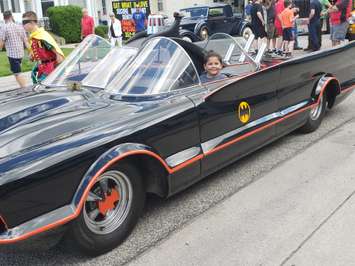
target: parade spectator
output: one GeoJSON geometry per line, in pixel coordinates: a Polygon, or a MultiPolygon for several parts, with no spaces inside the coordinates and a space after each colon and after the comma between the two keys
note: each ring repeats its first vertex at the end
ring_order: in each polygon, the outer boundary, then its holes
{"type": "Polygon", "coordinates": [[[291,46],[293,49],[293,45],[294,37],[292,31],[293,25],[296,18],[294,15],[294,11],[293,8],[292,3],[290,0],[285,0],[284,3],[285,8],[282,12],[280,16],[281,18],[281,23],[283,31],[283,42],[282,46],[284,47],[284,51],[285,55],[289,57],[290,56],[292,55],[292,51],[291,46]]]}
{"type": "Polygon", "coordinates": [[[64,54],[50,34],[42,28],[38,26],[37,21],[38,21],[36,13],[32,11],[28,11],[23,14],[22,18],[22,22],[24,27],[26,31],[30,33],[30,51],[31,59],[37,62],[35,66],[32,71],[32,80],[34,84],[38,83],[45,79],[55,68],[56,66],[64,60],[64,54]]]}
{"type": "Polygon", "coordinates": [[[265,3],[265,4],[267,11],[267,44],[268,52],[271,53],[272,51],[276,51],[276,39],[277,35],[275,25],[275,4],[274,0],[267,0],[265,3]]]}
{"type": "Polygon", "coordinates": [[[144,12],[143,12],[139,6],[138,6],[135,11],[132,15],[133,22],[134,22],[136,34],[137,33],[145,30],[146,21],[146,17],[144,12]]]}
{"type": "Polygon", "coordinates": [[[88,15],[88,10],[85,8],[83,8],[82,11],[82,16],[83,14],[81,21],[81,39],[83,39],[89,35],[92,34],[94,34],[95,30],[95,26],[94,21],[92,17],[88,15]]]}
{"type": "Polygon", "coordinates": [[[316,51],[320,49],[320,46],[319,33],[321,30],[320,20],[320,16],[322,8],[321,3],[317,0],[311,0],[310,3],[310,12],[308,20],[308,26],[310,41],[310,46],[313,51],[316,51]]]}
{"type": "Polygon", "coordinates": [[[265,29],[265,22],[263,14],[264,13],[262,5],[260,4],[260,0],[256,0],[253,4],[251,10],[251,21],[253,34],[255,35],[255,50],[257,51],[260,47],[262,42],[266,42],[266,37],[267,35],[265,29]]]}
{"type": "Polygon", "coordinates": [[[114,13],[110,13],[110,18],[108,30],[108,36],[112,47],[113,47],[116,45],[117,42],[118,46],[118,47],[122,47],[122,29],[120,20],[119,20],[115,17],[114,13]]]}
{"type": "Polygon", "coordinates": [[[26,87],[26,82],[25,78],[21,74],[21,67],[22,59],[24,56],[24,46],[29,47],[25,31],[20,25],[15,24],[12,15],[11,11],[4,11],[3,16],[5,21],[5,25],[0,29],[0,50],[5,47],[11,71],[14,75],[17,82],[21,88],[26,87]]]}
{"type": "Polygon", "coordinates": [[[247,21],[251,21],[251,15],[252,1],[248,1],[248,3],[245,8],[245,17],[247,21]]]}
{"type": "Polygon", "coordinates": [[[206,72],[201,75],[200,78],[201,82],[204,83],[219,80],[226,78],[226,76],[225,75],[220,73],[223,67],[222,58],[219,54],[214,52],[215,51],[209,51],[205,57],[204,60],[204,68],[206,72]]]}
{"type": "Polygon", "coordinates": [[[352,1],[350,0],[337,0],[334,6],[331,6],[328,10],[330,17],[331,35],[332,45],[334,46],[338,45],[343,41],[345,40],[346,32],[347,34],[348,25],[347,18],[350,17],[352,6],[352,1]]]}
{"type": "Polygon", "coordinates": [[[276,38],[276,49],[275,53],[278,55],[282,55],[282,44],[283,42],[282,37],[282,33],[281,14],[284,9],[285,9],[284,4],[284,0],[277,0],[275,4],[275,28],[277,37],[276,38]]]}
{"type": "Polygon", "coordinates": [[[329,22],[327,18],[328,18],[328,8],[332,7],[331,6],[331,2],[330,4],[329,0],[320,0],[320,1],[322,8],[320,20],[320,26],[318,34],[318,36],[320,47],[322,46],[322,28],[324,23],[326,22],[327,24],[327,28],[329,28],[329,22]]]}
{"type": "MultiPolygon", "coordinates": [[[[293,26],[292,32],[293,32],[294,41],[294,45],[293,49],[296,50],[303,50],[302,46],[301,48],[298,41],[298,32],[297,23],[297,19],[295,19],[293,26]]],[[[298,19],[299,15],[299,8],[295,6],[293,8],[294,14],[298,19]]]]}

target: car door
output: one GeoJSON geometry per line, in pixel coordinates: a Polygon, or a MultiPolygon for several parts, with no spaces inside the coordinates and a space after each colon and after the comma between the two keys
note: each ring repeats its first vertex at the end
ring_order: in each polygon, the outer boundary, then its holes
{"type": "Polygon", "coordinates": [[[250,75],[233,82],[229,81],[221,81],[210,84],[206,84],[206,88],[210,90],[219,85],[219,89],[212,91],[198,107],[200,123],[201,146],[203,151],[204,157],[201,164],[203,176],[211,173],[242,156],[269,142],[275,138],[275,128],[270,124],[273,120],[275,112],[277,112],[278,107],[276,94],[280,73],[278,67],[250,75]]]}
{"type": "Polygon", "coordinates": [[[228,26],[228,20],[224,12],[224,11],[223,7],[212,7],[214,8],[209,8],[208,19],[208,25],[211,31],[210,35],[211,34],[219,32],[223,32],[227,33],[228,31],[229,30],[225,28],[228,26]]]}

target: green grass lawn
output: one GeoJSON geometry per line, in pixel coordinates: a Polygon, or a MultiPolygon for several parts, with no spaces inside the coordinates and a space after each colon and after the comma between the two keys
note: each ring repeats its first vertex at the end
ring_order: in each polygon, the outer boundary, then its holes
{"type": "MultiPolygon", "coordinates": [[[[10,68],[6,52],[0,52],[0,77],[11,75],[12,75],[12,72],[10,70],[10,68]]],[[[34,64],[33,62],[29,61],[27,55],[26,55],[22,62],[22,72],[31,71],[32,68],[34,64]]],[[[71,48],[62,48],[62,50],[66,57],[73,49],[71,48]]]]}

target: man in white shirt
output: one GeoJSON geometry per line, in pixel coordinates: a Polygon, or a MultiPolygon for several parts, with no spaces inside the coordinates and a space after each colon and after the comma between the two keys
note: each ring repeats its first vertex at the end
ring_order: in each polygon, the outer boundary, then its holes
{"type": "Polygon", "coordinates": [[[114,13],[110,13],[110,18],[108,28],[108,36],[111,43],[111,45],[113,48],[116,44],[117,42],[118,46],[118,47],[122,47],[122,33],[121,22],[117,19],[115,17],[114,13]]]}

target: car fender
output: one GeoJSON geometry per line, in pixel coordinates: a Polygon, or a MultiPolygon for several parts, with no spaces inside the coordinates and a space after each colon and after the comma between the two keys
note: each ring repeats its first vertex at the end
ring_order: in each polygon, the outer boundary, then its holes
{"type": "Polygon", "coordinates": [[[206,22],[202,20],[198,22],[195,26],[194,31],[194,35],[195,33],[198,37],[199,35],[199,33],[202,27],[205,26],[207,27],[209,31],[210,31],[210,30],[206,22]]]}
{"type": "Polygon", "coordinates": [[[237,34],[241,36],[243,31],[246,27],[250,27],[252,30],[252,26],[250,22],[243,20],[245,21],[241,21],[241,23],[234,25],[237,27],[239,27],[239,29],[237,29],[234,31],[238,33],[237,34]]]}
{"type": "Polygon", "coordinates": [[[181,38],[186,36],[190,37],[193,42],[200,41],[202,40],[194,33],[190,31],[185,29],[181,29],[179,32],[179,34],[181,38]]]}
{"type": "Polygon", "coordinates": [[[173,173],[173,169],[170,168],[163,158],[162,158],[150,147],[146,145],[137,143],[125,143],[114,147],[110,149],[103,154],[93,163],[84,176],[73,198],[72,202],[77,210],[81,208],[90,189],[93,185],[98,177],[109,168],[114,165],[121,160],[130,156],[137,155],[147,155],[152,157],[156,159],[166,170],[169,174],[173,173]]]}
{"type": "Polygon", "coordinates": [[[332,107],[335,101],[336,96],[341,93],[340,92],[340,83],[337,78],[334,77],[329,75],[323,75],[318,81],[315,87],[314,92],[314,97],[317,101],[318,103],[319,96],[323,94],[325,90],[327,90],[327,94],[328,108],[332,107]]]}

